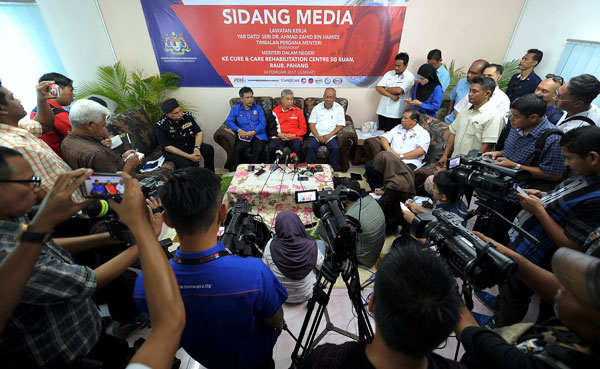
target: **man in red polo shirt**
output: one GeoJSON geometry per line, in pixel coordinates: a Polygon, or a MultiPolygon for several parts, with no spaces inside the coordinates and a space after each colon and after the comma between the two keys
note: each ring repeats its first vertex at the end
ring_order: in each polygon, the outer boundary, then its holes
{"type": "Polygon", "coordinates": [[[273,109],[273,113],[276,122],[278,135],[270,138],[267,155],[267,162],[272,163],[275,161],[276,151],[282,149],[286,146],[288,147],[301,158],[302,156],[302,137],[307,131],[306,121],[302,110],[293,104],[294,98],[293,91],[286,89],[281,91],[282,104],[273,109]]]}
{"type": "MultiPolygon", "coordinates": [[[[71,129],[71,125],[69,119],[69,113],[62,107],[69,106],[73,101],[73,81],[64,75],[57,73],[46,73],[40,77],[39,82],[52,81],[59,86],[59,96],[53,99],[47,100],[55,116],[54,129],[42,134],[41,139],[49,145],[60,157],[64,159],[63,155],[60,149],[60,145],[64,137],[66,137],[71,129]]],[[[37,112],[34,110],[29,117],[33,120],[37,112]]]]}

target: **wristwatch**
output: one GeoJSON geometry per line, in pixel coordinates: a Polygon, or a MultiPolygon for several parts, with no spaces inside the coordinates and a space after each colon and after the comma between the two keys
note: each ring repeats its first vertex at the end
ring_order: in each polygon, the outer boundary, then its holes
{"type": "Polygon", "coordinates": [[[50,233],[46,233],[38,232],[28,231],[30,224],[22,223],[18,234],[16,240],[17,242],[38,243],[43,243],[47,241],[50,237],[50,233]]]}
{"type": "Polygon", "coordinates": [[[404,154],[400,154],[400,159],[404,159],[404,154]]]}
{"type": "Polygon", "coordinates": [[[201,146],[194,146],[194,148],[196,148],[200,150],[201,148],[201,146]]]}
{"type": "Polygon", "coordinates": [[[512,169],[516,170],[520,170],[521,166],[521,165],[517,163],[515,167],[512,169]]]}

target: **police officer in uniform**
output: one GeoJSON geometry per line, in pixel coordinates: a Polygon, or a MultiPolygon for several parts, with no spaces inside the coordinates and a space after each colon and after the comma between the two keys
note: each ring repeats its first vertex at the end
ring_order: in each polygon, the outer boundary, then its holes
{"type": "Polygon", "coordinates": [[[164,101],[161,105],[161,110],[165,113],[156,124],[156,134],[158,143],[162,146],[164,154],[166,160],[174,162],[177,169],[200,165],[203,160],[205,168],[214,172],[214,150],[212,146],[203,142],[203,133],[190,112],[183,112],[176,99],[172,98],[164,101]]]}

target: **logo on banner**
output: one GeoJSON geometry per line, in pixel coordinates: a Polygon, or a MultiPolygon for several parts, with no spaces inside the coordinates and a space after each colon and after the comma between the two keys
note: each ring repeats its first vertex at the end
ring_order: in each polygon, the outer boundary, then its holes
{"type": "Polygon", "coordinates": [[[330,84],[331,83],[331,79],[329,78],[325,78],[324,82],[326,83],[324,84],[330,84]]]}
{"type": "Polygon", "coordinates": [[[314,79],[313,78],[309,78],[308,81],[309,84],[313,84],[314,83],[314,79]]]}
{"type": "Polygon", "coordinates": [[[245,82],[245,79],[242,77],[235,77],[234,79],[234,83],[241,83],[245,82]]]}
{"type": "Polygon", "coordinates": [[[340,84],[342,83],[342,79],[340,78],[334,78],[333,81],[334,84],[340,84]]]}
{"type": "Polygon", "coordinates": [[[323,80],[319,78],[318,77],[315,81],[316,84],[322,84],[323,82],[323,80]]]}
{"type": "Polygon", "coordinates": [[[302,84],[306,84],[307,83],[307,79],[306,78],[302,78],[301,81],[302,84]]]}
{"type": "Polygon", "coordinates": [[[175,32],[171,32],[171,35],[165,34],[163,43],[165,52],[169,52],[174,55],[183,55],[187,52],[190,52],[191,50],[188,43],[181,32],[178,36],[175,32]]]}

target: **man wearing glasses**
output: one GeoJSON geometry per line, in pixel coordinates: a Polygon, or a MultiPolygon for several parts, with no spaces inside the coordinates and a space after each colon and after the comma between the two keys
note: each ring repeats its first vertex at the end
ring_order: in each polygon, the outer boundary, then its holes
{"type": "MultiPolygon", "coordinates": [[[[8,147],[21,153],[37,174],[42,180],[41,186],[42,190],[38,192],[38,203],[42,200],[45,195],[52,187],[60,174],[71,171],[70,167],[41,139],[42,134],[52,130],[54,126],[54,116],[47,102],[52,96],[45,89],[55,81],[46,81],[36,85],[38,110],[34,120],[24,119],[27,114],[20,102],[10,91],[0,84],[0,146],[8,147]]],[[[79,188],[73,194],[74,201],[83,201],[84,199],[79,188]]]]}
{"type": "Polygon", "coordinates": [[[600,81],[592,75],[588,74],[584,74],[579,76],[574,77],[558,89],[557,102],[557,107],[567,112],[561,118],[556,126],[564,132],[567,132],[571,130],[582,126],[593,125],[600,126],[600,108],[591,102],[600,94],[600,81]]]}
{"type": "Polygon", "coordinates": [[[518,66],[520,73],[513,75],[509,83],[506,93],[510,99],[511,102],[515,100],[519,97],[529,93],[533,93],[542,79],[534,72],[534,68],[541,62],[543,56],[543,52],[537,49],[529,49],[525,55],[522,58],[518,66]]]}
{"type": "Polygon", "coordinates": [[[237,168],[241,161],[245,151],[251,147],[250,163],[255,164],[260,163],[260,159],[261,155],[264,151],[265,145],[268,140],[266,129],[266,119],[263,108],[254,102],[253,90],[248,87],[242,87],[239,91],[239,95],[241,99],[242,103],[233,106],[226,120],[226,125],[237,134],[237,139],[234,148],[234,168],[237,168]]]}
{"type": "Polygon", "coordinates": [[[547,74],[545,77],[546,79],[539,83],[539,84],[535,91],[536,95],[542,96],[547,105],[545,116],[551,123],[556,125],[564,113],[564,112],[556,107],[556,103],[558,99],[558,89],[564,84],[564,79],[560,76],[552,74],[547,74]]]}

